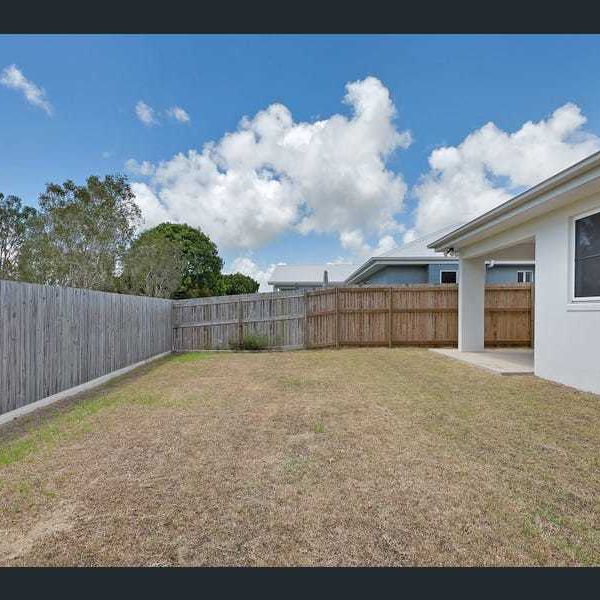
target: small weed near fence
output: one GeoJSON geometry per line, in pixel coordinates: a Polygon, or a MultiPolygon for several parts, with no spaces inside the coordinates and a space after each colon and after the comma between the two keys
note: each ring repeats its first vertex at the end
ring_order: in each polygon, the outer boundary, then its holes
{"type": "Polygon", "coordinates": [[[234,340],[231,343],[232,348],[242,351],[244,350],[249,351],[256,351],[265,350],[270,347],[270,340],[266,335],[254,334],[245,334],[240,342],[234,340]]]}

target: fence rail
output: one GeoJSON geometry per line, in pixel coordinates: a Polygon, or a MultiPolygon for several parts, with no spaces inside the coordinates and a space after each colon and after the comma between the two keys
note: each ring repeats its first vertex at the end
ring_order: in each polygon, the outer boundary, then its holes
{"type": "MultiPolygon", "coordinates": [[[[410,285],[389,287],[343,287],[307,292],[306,325],[306,346],[312,348],[350,346],[456,346],[458,341],[458,285],[410,285]]],[[[490,346],[525,346],[532,344],[532,284],[486,285],[485,300],[485,345],[490,346]]]]}
{"type": "Polygon", "coordinates": [[[87,290],[4,281],[0,281],[0,415],[154,356],[171,350],[171,326],[172,308],[170,300],[108,293],[87,290]]]}
{"type": "Polygon", "coordinates": [[[258,335],[266,337],[269,348],[292,349],[304,347],[305,314],[304,309],[304,293],[296,292],[272,292],[221,297],[201,298],[173,302],[173,348],[177,351],[208,349],[226,349],[239,346],[247,335],[258,335]]]}
{"type": "MultiPolygon", "coordinates": [[[[456,346],[458,337],[458,287],[454,285],[408,285],[388,287],[334,287],[305,292],[284,292],[174,301],[174,350],[226,349],[237,346],[249,333],[267,336],[269,347],[284,349],[353,346],[456,346]]],[[[486,285],[485,300],[485,342],[487,346],[524,346],[532,344],[533,328],[533,293],[531,284],[486,285]]]]}

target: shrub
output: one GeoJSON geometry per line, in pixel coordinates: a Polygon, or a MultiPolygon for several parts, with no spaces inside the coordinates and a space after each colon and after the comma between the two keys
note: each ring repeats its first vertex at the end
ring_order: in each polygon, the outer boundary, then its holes
{"type": "Polygon", "coordinates": [[[243,338],[241,343],[238,344],[238,350],[249,350],[258,351],[267,349],[269,346],[269,339],[267,336],[258,334],[246,334],[243,338]]]}

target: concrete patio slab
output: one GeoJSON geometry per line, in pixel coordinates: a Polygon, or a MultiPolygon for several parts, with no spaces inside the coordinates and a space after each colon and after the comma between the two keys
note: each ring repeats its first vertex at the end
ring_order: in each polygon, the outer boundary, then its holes
{"type": "Polygon", "coordinates": [[[466,362],[475,366],[503,375],[518,375],[533,374],[534,370],[534,360],[533,349],[529,348],[499,348],[489,349],[479,352],[461,352],[455,348],[437,348],[430,351],[466,362]]]}

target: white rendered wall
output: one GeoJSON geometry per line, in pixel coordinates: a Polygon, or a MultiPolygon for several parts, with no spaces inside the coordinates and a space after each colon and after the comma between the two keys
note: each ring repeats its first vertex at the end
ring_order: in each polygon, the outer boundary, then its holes
{"type": "Polygon", "coordinates": [[[484,258],[465,259],[461,258],[459,265],[459,278],[458,295],[459,309],[458,332],[458,347],[460,351],[482,351],[484,347],[484,309],[486,268],[484,258]]]}
{"type": "Polygon", "coordinates": [[[600,209],[600,195],[594,195],[577,201],[563,208],[518,226],[460,250],[461,257],[473,257],[484,251],[485,258],[494,258],[493,248],[500,248],[527,238],[535,237],[536,278],[535,287],[535,335],[534,344],[535,374],[541,377],[591,392],[600,393],[600,302],[572,302],[573,236],[572,228],[573,218],[591,210],[600,209]]]}

